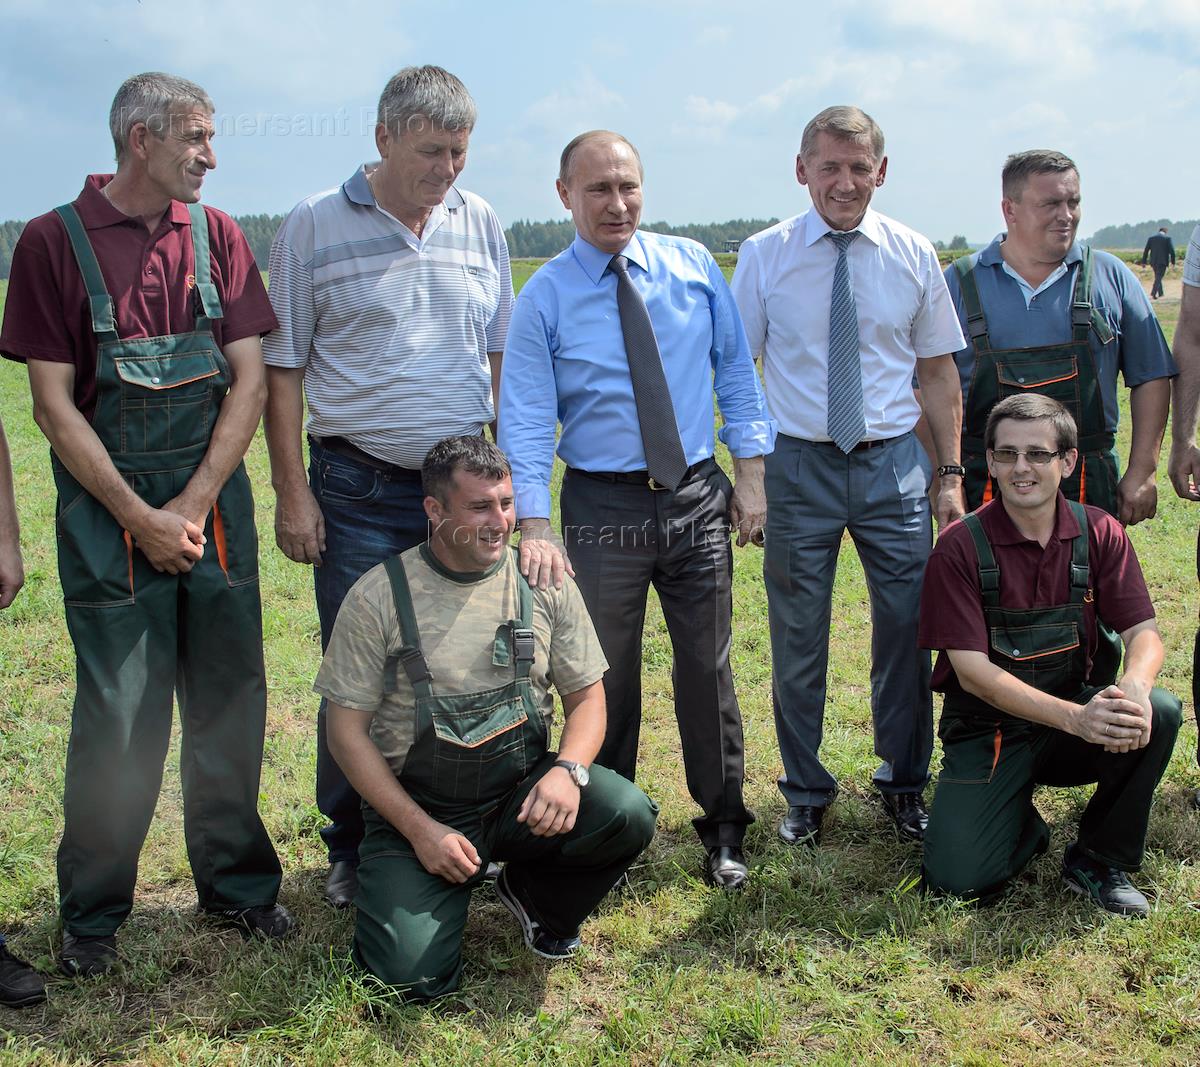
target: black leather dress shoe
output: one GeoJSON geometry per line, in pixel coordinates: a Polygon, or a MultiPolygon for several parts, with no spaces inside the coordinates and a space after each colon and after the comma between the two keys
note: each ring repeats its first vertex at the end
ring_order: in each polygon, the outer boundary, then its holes
{"type": "Polygon", "coordinates": [[[893,794],[880,794],[885,809],[893,820],[898,836],[903,840],[915,842],[923,841],[928,821],[928,814],[921,792],[906,792],[893,794]]]}
{"type": "Polygon", "coordinates": [[[325,886],[324,895],[327,901],[335,908],[344,909],[353,903],[358,890],[357,865],[347,859],[331,863],[325,886]]]}
{"type": "Polygon", "coordinates": [[[794,805],[789,807],[787,814],[778,827],[778,833],[781,840],[790,845],[803,844],[815,848],[820,842],[821,826],[825,811],[825,806],[805,805],[794,805]]]}
{"type": "Polygon", "coordinates": [[[746,882],[748,871],[741,848],[737,846],[716,846],[708,849],[705,870],[706,881],[710,884],[729,891],[740,890],[746,882]]]}

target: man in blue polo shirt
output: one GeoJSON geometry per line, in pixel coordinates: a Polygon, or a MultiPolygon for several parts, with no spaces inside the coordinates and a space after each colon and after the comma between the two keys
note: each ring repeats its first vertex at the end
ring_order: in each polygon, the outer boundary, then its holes
{"type": "Polygon", "coordinates": [[[1075,240],[1080,218],[1080,178],[1074,161],[1057,151],[1031,150],[1009,156],[1002,173],[1002,207],[1007,229],[982,251],[954,262],[944,272],[967,338],[967,347],[956,354],[964,395],[963,447],[968,507],[973,510],[995,495],[984,455],[983,432],[990,409],[1006,396],[1032,391],[1051,396],[1068,408],[1078,426],[1080,459],[1076,472],[1062,483],[1066,496],[1099,506],[1128,525],[1154,516],[1157,500],[1155,473],[1169,406],[1170,380],[1176,369],[1149,300],[1132,272],[1112,254],[1093,250],[1075,240]],[[1130,391],[1132,439],[1125,475],[1119,477],[1113,438],[1118,424],[1117,376],[1120,371],[1130,391]]]}
{"type": "MultiPolygon", "coordinates": [[[[488,203],[453,184],[464,167],[477,109],[461,80],[439,67],[405,67],[389,81],[380,99],[375,138],[381,160],[361,167],[340,187],[306,198],[289,214],[272,245],[269,295],[282,325],[264,349],[269,389],[265,426],[276,495],[276,541],[287,557],[312,566],[323,648],[328,644],[341,602],[358,577],[386,558],[422,542],[428,533],[419,471],[429,447],[447,435],[478,435],[494,418],[493,396],[513,297],[508,254],[502,227],[488,203]],[[308,405],[309,470],[305,475],[302,427],[304,399],[308,405]]],[[[326,700],[318,711],[317,800],[330,823],[322,832],[331,859],[325,897],[337,908],[350,905],[357,889],[356,869],[363,830],[360,799],[330,755],[326,738],[326,700]]]]}
{"type": "Polygon", "coordinates": [[[563,533],[578,583],[610,667],[604,678],[609,728],[598,761],[633,780],[641,712],[642,632],[648,589],[655,586],[672,640],[674,697],[689,791],[704,813],[693,822],[707,851],[705,877],[726,890],[740,889],[748,875],[741,847],[746,825],[754,819],[743,803],[743,729],[729,662],[732,615],[730,521],[738,529],[738,544],[762,543],[765,508],[762,456],[772,450],[775,434],[738,313],[720,270],[707,250],[693,241],[638,231],[642,202],[642,163],[635,147],[617,133],[592,130],[573,139],[562,152],[557,190],[578,231],[573,245],[536,272],[517,300],[505,353],[501,387],[500,444],[510,457],[523,552],[548,530],[556,424],[563,426],[556,450],[567,465],[560,501],[563,533]],[[735,486],[713,459],[713,389],[725,424],[719,435],[733,455],[735,486]]]}

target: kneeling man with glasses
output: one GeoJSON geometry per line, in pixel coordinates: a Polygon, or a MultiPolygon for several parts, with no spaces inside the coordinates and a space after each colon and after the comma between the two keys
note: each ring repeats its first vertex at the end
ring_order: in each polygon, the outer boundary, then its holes
{"type": "Polygon", "coordinates": [[[1066,887],[1116,914],[1145,917],[1150,906],[1126,875],[1141,867],[1152,797],[1170,757],[1181,719],[1180,701],[1153,685],[1164,659],[1154,611],[1134,549],[1120,523],[1102,510],[1067,500],[1058,489],[1078,462],[1076,423],[1061,404],[1043,395],[1010,396],[995,406],[986,424],[987,467],[1001,495],[943,531],[927,564],[918,629],[920,646],[940,651],[931,686],[945,695],[939,733],[945,753],[925,841],[924,872],[927,887],[967,898],[994,900],[1028,861],[1048,847],[1050,831],[1032,803],[1035,786],[1098,783],[1080,821],[1077,840],[1065,850],[1062,874],[1066,887]],[[1099,620],[1120,634],[1125,649],[1124,668],[1113,686],[1090,685],[1099,620]]]}

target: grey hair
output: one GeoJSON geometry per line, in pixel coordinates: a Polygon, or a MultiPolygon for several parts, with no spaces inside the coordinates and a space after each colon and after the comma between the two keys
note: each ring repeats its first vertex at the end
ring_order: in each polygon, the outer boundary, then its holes
{"type": "Polygon", "coordinates": [[[841,140],[849,140],[869,147],[877,164],[883,158],[885,150],[884,133],[872,117],[856,106],[839,105],[825,108],[807,124],[802,135],[799,155],[806,160],[811,159],[816,151],[818,134],[823,132],[841,140]]]}
{"type": "Polygon", "coordinates": [[[559,180],[566,184],[569,178],[574,152],[583,145],[591,141],[602,141],[606,143],[620,143],[625,145],[631,150],[638,164],[640,176],[644,179],[644,169],[640,155],[636,147],[624,135],[608,130],[591,130],[578,135],[567,144],[560,156],[559,180]]]}
{"type": "Polygon", "coordinates": [[[464,84],[454,75],[440,67],[428,65],[403,68],[391,77],[380,96],[376,120],[385,126],[392,136],[399,136],[408,131],[421,119],[444,131],[473,130],[477,115],[476,106],[464,84]]]}
{"type": "Polygon", "coordinates": [[[142,123],[160,140],[165,137],[173,117],[181,111],[197,108],[207,111],[211,115],[215,110],[212,101],[204,89],[195,83],[181,77],[160,72],[147,72],[130,77],[119,87],[110,109],[109,124],[118,164],[123,160],[130,132],[135,125],[142,123]]]}
{"type": "Polygon", "coordinates": [[[1005,199],[1019,200],[1029,179],[1036,174],[1074,172],[1078,175],[1078,168],[1072,159],[1059,151],[1044,149],[1034,149],[1012,154],[1008,157],[1002,171],[1002,194],[1005,199]]]}

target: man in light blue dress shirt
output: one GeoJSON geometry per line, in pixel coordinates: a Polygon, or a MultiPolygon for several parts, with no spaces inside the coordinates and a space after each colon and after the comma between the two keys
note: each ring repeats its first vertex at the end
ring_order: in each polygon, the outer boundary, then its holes
{"type": "Polygon", "coordinates": [[[551,473],[556,448],[567,467],[560,498],[563,539],[610,667],[604,679],[610,726],[598,762],[634,779],[640,721],[642,632],[648,588],[657,590],[672,641],[675,706],[689,791],[704,813],[693,822],[707,851],[706,878],[725,889],[739,889],[747,878],[741,840],[753,815],[744,807],[742,726],[729,663],[732,606],[730,524],[737,528],[738,544],[761,544],[765,513],[762,456],[772,450],[775,434],[735,305],[719,268],[705,248],[689,240],[637,231],[642,205],[642,164],[636,149],[619,134],[595,130],[575,138],[563,152],[557,189],[578,230],[574,244],[535,273],[517,299],[504,353],[500,400],[500,444],[511,460],[524,564],[539,564],[549,534],[551,473]],[[686,468],[672,489],[651,477],[644,439],[649,431],[639,419],[611,260],[624,255],[630,279],[649,315],[686,468]],[[718,435],[733,455],[736,488],[714,460],[713,389],[724,423],[718,435]]]}

